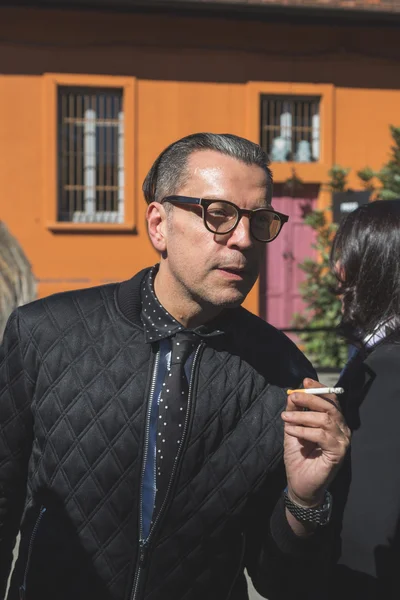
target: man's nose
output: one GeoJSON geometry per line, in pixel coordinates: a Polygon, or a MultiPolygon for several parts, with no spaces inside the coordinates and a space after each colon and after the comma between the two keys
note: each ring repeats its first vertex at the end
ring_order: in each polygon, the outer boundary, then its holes
{"type": "Polygon", "coordinates": [[[230,235],[227,244],[229,246],[235,246],[241,249],[249,248],[255,243],[251,235],[250,230],[250,220],[248,216],[243,215],[239,221],[238,225],[236,227],[230,235]]]}

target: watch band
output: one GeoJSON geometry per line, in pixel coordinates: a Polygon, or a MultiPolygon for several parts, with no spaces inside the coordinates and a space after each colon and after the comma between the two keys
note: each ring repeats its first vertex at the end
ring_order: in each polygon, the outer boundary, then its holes
{"type": "Polygon", "coordinates": [[[284,502],[285,506],[289,511],[298,521],[306,523],[312,523],[321,526],[327,525],[329,523],[332,510],[332,495],[326,490],[322,505],[314,508],[306,508],[292,501],[289,497],[287,487],[284,491],[284,502]]]}

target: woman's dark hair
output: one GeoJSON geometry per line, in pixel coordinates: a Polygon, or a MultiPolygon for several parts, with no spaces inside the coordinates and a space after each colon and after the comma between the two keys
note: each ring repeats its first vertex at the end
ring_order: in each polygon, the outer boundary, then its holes
{"type": "Polygon", "coordinates": [[[340,330],[351,341],[361,341],[366,335],[371,334],[380,324],[387,324],[388,332],[400,330],[400,201],[391,200],[389,201],[376,201],[362,206],[346,216],[338,228],[331,251],[331,267],[338,281],[338,292],[343,298],[343,313],[340,330]]]}

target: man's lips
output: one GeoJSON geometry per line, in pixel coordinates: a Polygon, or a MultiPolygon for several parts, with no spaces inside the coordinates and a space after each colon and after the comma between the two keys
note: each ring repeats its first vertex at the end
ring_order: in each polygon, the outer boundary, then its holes
{"type": "Polygon", "coordinates": [[[239,278],[244,278],[247,274],[248,276],[248,271],[244,268],[229,266],[219,266],[215,268],[221,272],[227,275],[228,276],[239,278]]]}
{"type": "Polygon", "coordinates": [[[221,264],[217,265],[213,268],[237,272],[245,272],[248,270],[247,265],[241,265],[229,264],[225,265],[221,264]]]}
{"type": "Polygon", "coordinates": [[[217,268],[228,271],[236,273],[244,273],[246,269],[242,268],[232,267],[226,266],[222,266],[217,268]]]}

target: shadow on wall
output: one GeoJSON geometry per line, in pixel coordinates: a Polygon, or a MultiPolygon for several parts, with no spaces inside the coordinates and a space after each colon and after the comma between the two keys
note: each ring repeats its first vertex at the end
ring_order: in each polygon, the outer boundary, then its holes
{"type": "Polygon", "coordinates": [[[7,320],[12,311],[17,307],[35,299],[37,289],[36,280],[32,272],[31,266],[25,254],[17,240],[11,234],[4,223],[0,221],[0,340],[1,340],[7,320]]]}

